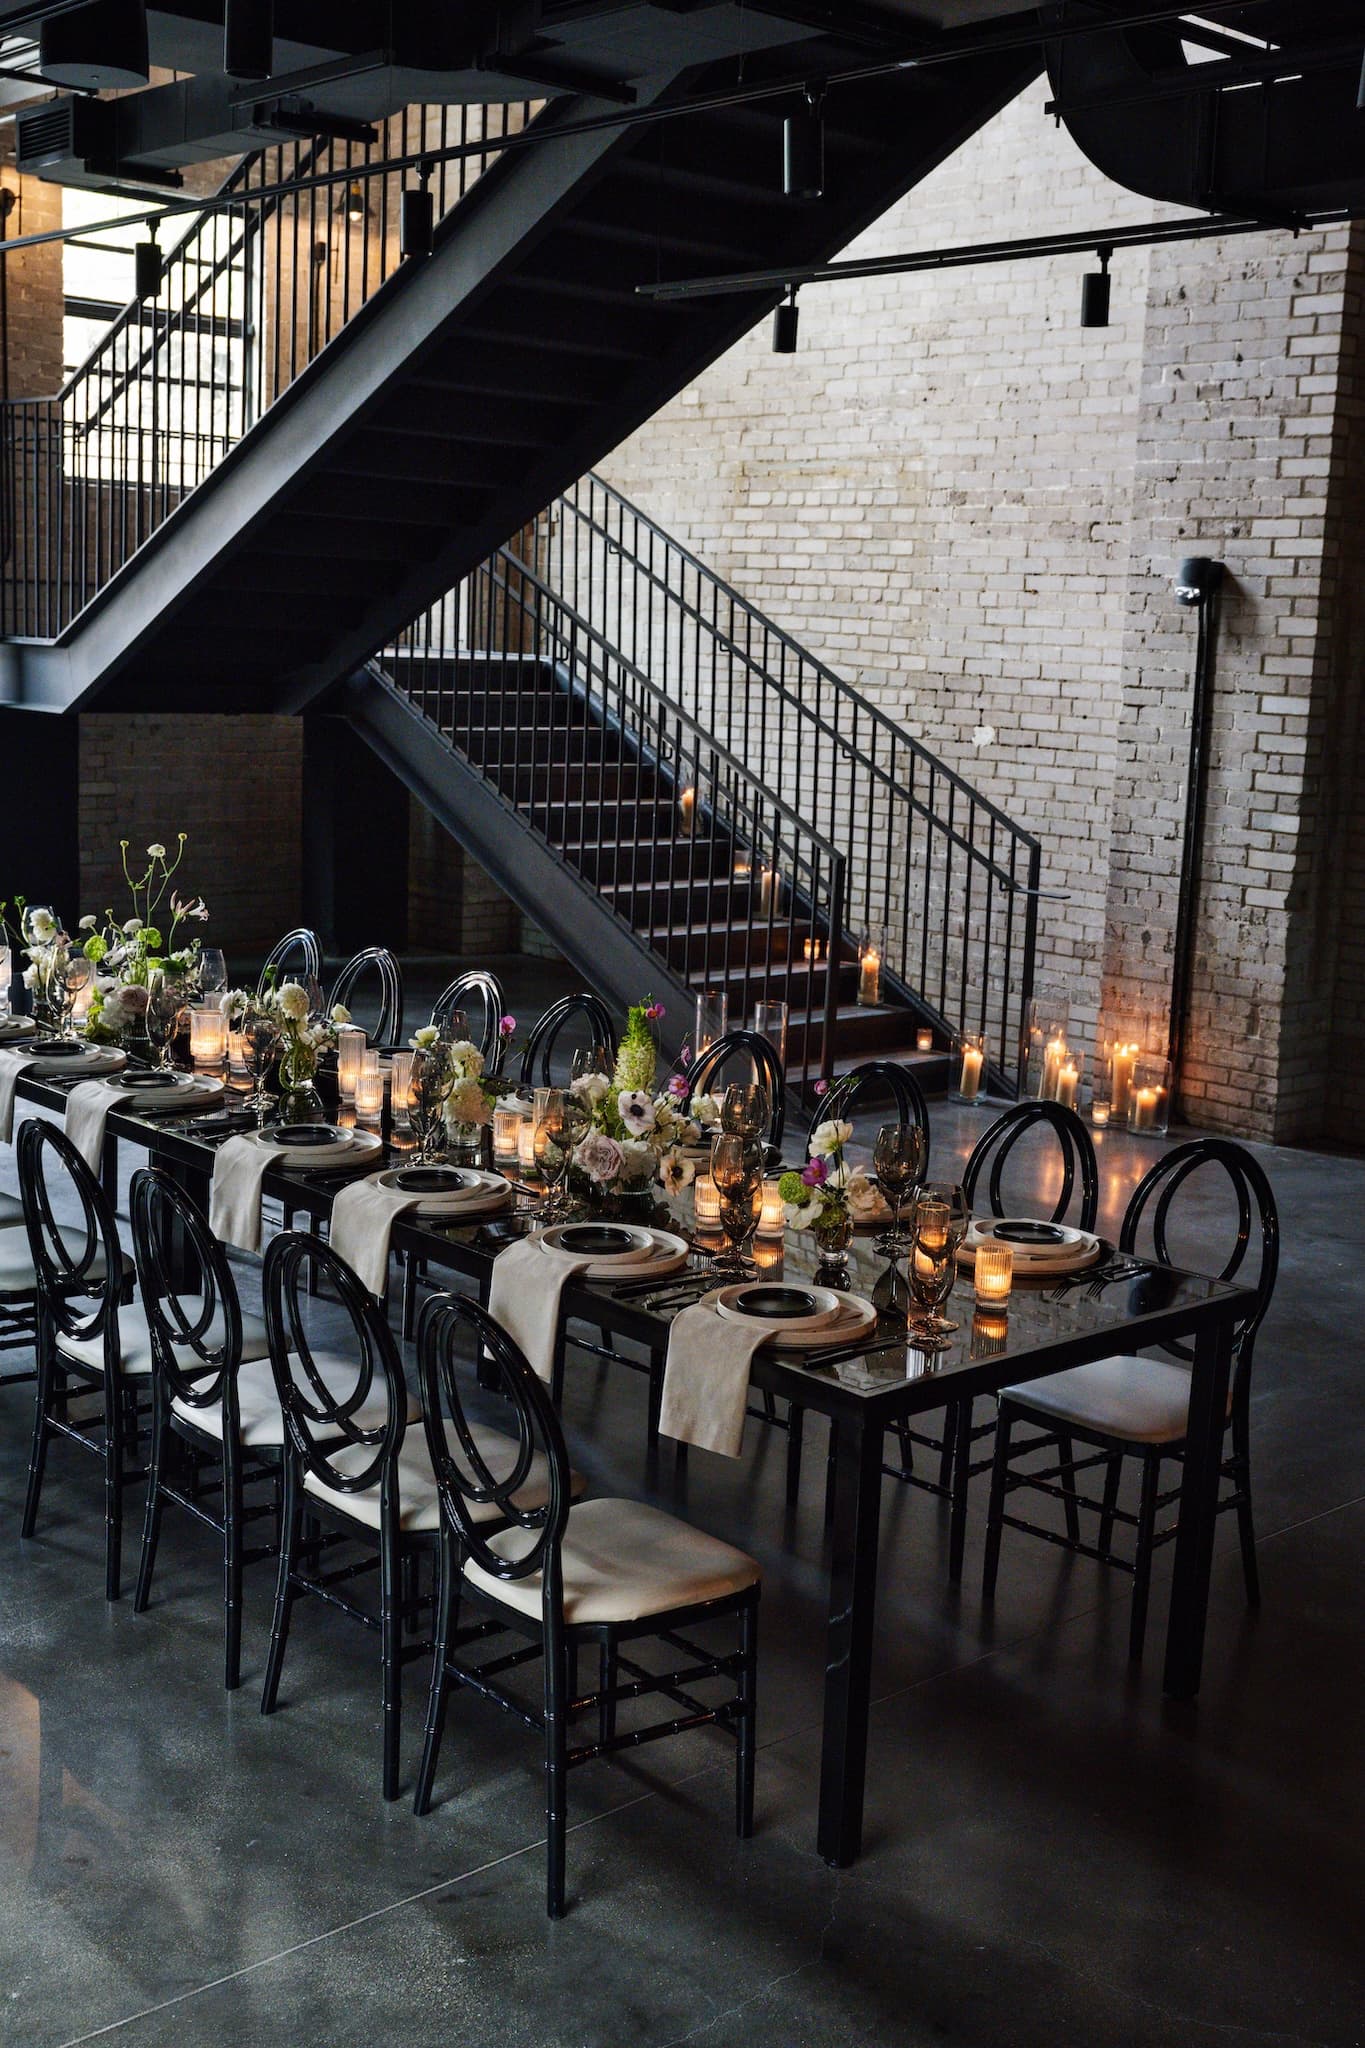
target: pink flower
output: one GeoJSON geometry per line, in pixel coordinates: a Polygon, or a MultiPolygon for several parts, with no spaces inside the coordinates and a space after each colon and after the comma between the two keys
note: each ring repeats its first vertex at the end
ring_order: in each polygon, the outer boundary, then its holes
{"type": "Polygon", "coordinates": [[[503,1037],[509,1037],[514,1034],[517,1028],[517,1020],[509,1014],[505,1014],[500,1018],[498,1026],[499,1035],[503,1037]]]}
{"type": "Polygon", "coordinates": [[[665,1007],[659,1003],[654,1003],[647,1008],[645,1012],[646,1018],[650,1021],[660,1021],[665,1017],[666,1013],[665,1007]]]}
{"type": "Polygon", "coordinates": [[[828,1178],[828,1169],[824,1160],[818,1157],[810,1159],[801,1174],[802,1181],[811,1188],[821,1188],[828,1178]]]}
{"type": "Polygon", "coordinates": [[[815,1083],[814,1092],[817,1097],[822,1097],[828,1093],[830,1085],[828,1081],[822,1078],[815,1083]]]}
{"type": "Polygon", "coordinates": [[[691,1065],[693,1054],[689,1043],[684,1043],[678,1057],[678,1064],[685,1069],[691,1065]]]}
{"type": "Polygon", "coordinates": [[[622,1153],[619,1144],[604,1133],[592,1132],[578,1147],[574,1156],[576,1164],[594,1181],[600,1185],[608,1185],[619,1176],[622,1166],[622,1153]]]}
{"type": "Polygon", "coordinates": [[[685,1074],[676,1074],[669,1079],[666,1092],[676,1100],[683,1101],[688,1097],[690,1084],[685,1074]]]}

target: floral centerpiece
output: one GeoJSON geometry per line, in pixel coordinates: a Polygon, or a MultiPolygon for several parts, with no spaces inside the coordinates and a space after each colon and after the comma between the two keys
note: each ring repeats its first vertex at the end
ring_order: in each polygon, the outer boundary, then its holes
{"type": "Polygon", "coordinates": [[[789,1226],[813,1233],[825,1259],[838,1259],[846,1249],[853,1236],[853,1199],[857,1195],[856,1178],[845,1161],[844,1150],[854,1132],[850,1121],[835,1118],[818,1124],[810,1135],[808,1164],[802,1169],[784,1172],[777,1183],[789,1226]]]}
{"type": "MultiPolygon", "coordinates": [[[[594,1073],[578,1077],[570,1086],[588,1110],[591,1128],[574,1149],[572,1173],[579,1190],[597,1199],[616,1194],[641,1195],[657,1184],[673,1195],[691,1183],[696,1167],[682,1149],[702,1141],[702,1124],[691,1102],[685,1074],[674,1076],[662,1093],[655,1093],[659,1054],[653,1028],[666,1015],[663,1006],[648,999],[631,1007],[612,1075],[594,1073]]],[[[712,1104],[717,1122],[720,1106],[712,1104]]]]}
{"type": "Polygon", "coordinates": [[[274,1027],[278,1043],[278,1062],[282,1120],[289,1122],[306,1122],[322,1116],[322,1104],[314,1085],[320,1053],[336,1046],[338,1027],[350,1023],[350,1011],[337,1004],[325,1018],[313,1012],[309,991],[300,982],[289,980],[276,986],[272,975],[260,991],[232,989],[217,998],[231,1028],[250,1016],[267,1018],[274,1027]]]}
{"type": "MultiPolygon", "coordinates": [[[[414,1064],[414,1091],[439,1089],[447,1143],[465,1151],[478,1144],[480,1131],[491,1123],[499,1097],[498,1085],[486,1074],[486,1061],[481,1049],[468,1040],[445,1041],[438,1025],[433,1024],[420,1028],[408,1042],[418,1057],[414,1064]]],[[[516,1018],[506,1015],[499,1019],[498,1034],[504,1046],[517,1030],[516,1018]]]]}
{"type": "Polygon", "coordinates": [[[160,968],[190,979],[193,975],[200,951],[200,939],[181,933],[181,927],[207,921],[209,913],[202,897],[183,897],[172,882],[183,860],[188,835],[180,831],[172,854],[163,842],[155,841],[146,848],[146,865],[136,875],[129,864],[129,840],[120,841],[121,862],[132,905],[131,915],[120,919],[111,906],[99,917],[89,913],[79,920],[80,948],[95,970],[95,983],[86,1025],[87,1036],[96,1040],[115,1040],[142,1030],[152,976],[160,968]]]}

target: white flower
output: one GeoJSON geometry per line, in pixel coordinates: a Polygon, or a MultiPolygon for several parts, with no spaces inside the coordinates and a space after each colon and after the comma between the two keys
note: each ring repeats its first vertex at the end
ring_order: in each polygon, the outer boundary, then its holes
{"type": "Polygon", "coordinates": [[[347,1006],[337,1004],[332,1007],[330,1014],[330,1021],[335,1026],[348,1025],[351,1021],[351,1014],[347,1006]]]}
{"type": "Polygon", "coordinates": [[[123,923],[121,930],[126,937],[133,938],[143,929],[143,921],[137,917],[132,917],[123,923]]]}
{"type": "Polygon", "coordinates": [[[687,1160],[677,1149],[671,1149],[663,1154],[659,1163],[658,1177],[666,1193],[674,1197],[693,1182],[696,1170],[694,1162],[687,1160]]]}
{"type": "Polygon", "coordinates": [[[706,1094],[693,1096],[690,1107],[692,1117],[701,1128],[707,1129],[719,1124],[722,1111],[722,1103],[720,1098],[713,1094],[706,1094]]]}
{"type": "Polygon", "coordinates": [[[622,1180],[628,1183],[647,1181],[652,1177],[654,1171],[655,1155],[648,1145],[632,1140],[624,1140],[619,1143],[622,1180]]]}
{"type": "Polygon", "coordinates": [[[481,1126],[490,1122],[492,1112],[483,1090],[475,1078],[466,1077],[458,1080],[445,1106],[445,1119],[448,1124],[481,1126]]]}
{"type": "Polygon", "coordinates": [[[280,1011],[286,1018],[297,1023],[304,1023],[308,1019],[310,1007],[308,993],[299,983],[291,981],[283,984],[278,993],[277,1004],[280,1011]]]}
{"type": "Polygon", "coordinates": [[[41,941],[48,941],[56,934],[56,922],[49,911],[39,908],[31,913],[29,921],[29,931],[34,938],[41,941]]]}
{"type": "Polygon", "coordinates": [[[97,921],[94,915],[90,914],[82,917],[79,921],[78,929],[82,931],[94,931],[97,921]]]}
{"type": "Polygon", "coordinates": [[[410,1041],[410,1045],[416,1050],[425,1051],[435,1044],[439,1037],[439,1028],[433,1025],[428,1025],[416,1031],[410,1041]]]}
{"type": "Polygon", "coordinates": [[[154,859],[164,859],[166,855],[166,846],[160,842],[154,842],[147,847],[147,854],[154,859]]]}
{"type": "Polygon", "coordinates": [[[469,1079],[477,1079],[483,1073],[484,1061],[481,1051],[470,1040],[452,1042],[449,1048],[451,1063],[458,1077],[469,1079]]]}
{"type": "Polygon", "coordinates": [[[606,1097],[611,1085],[608,1077],[600,1073],[594,1072],[576,1078],[571,1084],[571,1091],[587,1102],[594,1112],[606,1097]]]}
{"type": "Polygon", "coordinates": [[[841,1119],[822,1123],[812,1132],[808,1149],[810,1156],[830,1156],[842,1149],[852,1136],[853,1128],[850,1122],[841,1119]]]}
{"type": "Polygon", "coordinates": [[[824,1205],[817,1192],[815,1199],[811,1202],[802,1204],[784,1204],[785,1219],[789,1227],[799,1230],[805,1230],[813,1228],[824,1205]]]}
{"type": "Polygon", "coordinates": [[[38,972],[35,965],[31,965],[23,970],[22,978],[23,984],[27,989],[33,989],[38,983],[38,972]]]}
{"type": "Polygon", "coordinates": [[[847,1188],[851,1175],[851,1170],[842,1159],[830,1165],[824,1185],[824,1190],[842,1192],[847,1188]]]}
{"type": "Polygon", "coordinates": [[[617,1108],[623,1125],[633,1137],[640,1138],[653,1129],[656,1118],[654,1105],[649,1095],[641,1090],[619,1092],[617,1099],[617,1108]]]}

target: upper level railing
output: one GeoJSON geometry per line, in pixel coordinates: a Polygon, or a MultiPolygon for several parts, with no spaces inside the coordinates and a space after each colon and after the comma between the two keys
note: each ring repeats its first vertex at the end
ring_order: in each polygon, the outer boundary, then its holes
{"type": "Polygon", "coordinates": [[[465,147],[472,153],[433,163],[430,184],[438,219],[452,211],[530,117],[533,102],[483,107],[409,106],[380,124],[375,143],[288,141],[240,162],[167,255],[159,297],[131,303],[55,397],[13,400],[0,409],[0,637],[56,638],[398,267],[401,174],[379,168],[384,159],[465,147]],[[345,182],[278,194],[293,179],[341,171],[345,182]]]}
{"type": "MultiPolygon", "coordinates": [[[[729,586],[605,481],[589,474],[542,516],[535,543],[537,569],[552,590],[611,641],[621,660],[661,683],[671,700],[847,858],[846,939],[879,944],[885,969],[948,1030],[983,1032],[998,1079],[1013,1082],[1034,978],[1042,853],[1035,838],[729,586]]],[[[703,779],[693,800],[709,801],[703,779]]]]}

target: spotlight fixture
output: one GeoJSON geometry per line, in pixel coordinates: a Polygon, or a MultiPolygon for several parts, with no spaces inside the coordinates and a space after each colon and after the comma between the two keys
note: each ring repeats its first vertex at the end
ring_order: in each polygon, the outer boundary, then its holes
{"type": "Polygon", "coordinates": [[[823,198],[825,188],[824,87],[806,86],[801,104],[785,117],[783,144],[783,192],[787,198],[814,200],[823,198]]]}
{"type": "Polygon", "coordinates": [[[1101,328],[1110,325],[1111,279],[1108,271],[1113,249],[1103,246],[1096,251],[1101,267],[1100,271],[1086,274],[1083,279],[1081,317],[1082,328],[1101,328]]]}
{"type": "Polygon", "coordinates": [[[153,230],[149,230],[149,239],[134,245],[135,269],[135,295],[140,301],[159,297],[164,276],[164,259],[153,230]]]}
{"type": "Polygon", "coordinates": [[[150,76],[145,0],[93,0],[88,4],[43,19],[39,26],[39,70],[52,84],[92,91],[147,85],[150,76]]]}
{"type": "Polygon", "coordinates": [[[425,162],[421,167],[421,182],[418,186],[405,188],[401,193],[400,214],[400,252],[403,257],[425,258],[432,254],[434,230],[434,202],[428,183],[432,166],[425,162]]]}
{"type": "Polygon", "coordinates": [[[258,81],[270,78],[273,68],[274,0],[225,0],[224,23],[223,68],[228,77],[249,81],[258,81]]]}
{"type": "Polygon", "coordinates": [[[368,209],[365,193],[360,181],[354,181],[346,187],[342,201],[342,208],[348,221],[352,224],[358,224],[366,218],[368,209]]]}
{"type": "Polygon", "coordinates": [[[775,312],[772,339],[772,349],[774,353],[789,355],[797,353],[799,326],[799,312],[797,288],[793,286],[785,303],[778,306],[775,312]]]}

